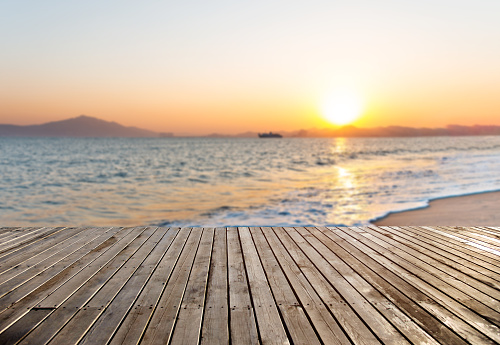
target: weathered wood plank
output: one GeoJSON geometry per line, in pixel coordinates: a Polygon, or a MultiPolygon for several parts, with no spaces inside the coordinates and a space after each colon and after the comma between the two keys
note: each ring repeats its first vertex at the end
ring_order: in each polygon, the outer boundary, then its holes
{"type": "MultiPolygon", "coordinates": [[[[371,240],[373,244],[379,248],[383,248],[386,250],[378,250],[385,256],[405,269],[429,284],[434,288],[454,298],[470,309],[475,311],[480,315],[497,325],[500,325],[500,313],[494,310],[500,306],[499,302],[464,283],[443,272],[436,269],[431,265],[410,255],[386,242],[381,240],[368,232],[362,235],[371,240]]],[[[499,333],[500,336],[500,329],[498,329],[499,333]]]]}
{"type": "MultiPolygon", "coordinates": [[[[92,229],[74,227],[72,228],[66,228],[63,230],[44,238],[37,242],[33,243],[14,251],[6,252],[4,256],[0,257],[0,274],[22,263],[24,263],[28,260],[39,256],[48,251],[54,251],[54,246],[58,246],[74,236],[78,236],[82,233],[86,233],[92,229]]],[[[97,231],[98,227],[93,229],[97,231]]],[[[0,279],[2,279],[1,275],[0,279]]]]}
{"type": "Polygon", "coordinates": [[[476,242],[466,238],[464,238],[456,234],[449,233],[441,230],[437,227],[422,226],[418,229],[425,229],[430,231],[434,236],[439,235],[439,237],[444,239],[447,243],[452,244],[457,244],[463,250],[474,253],[474,255],[490,263],[500,267],[500,257],[498,252],[476,242]]]}
{"type": "Polygon", "coordinates": [[[11,293],[0,298],[0,303],[5,307],[0,312],[0,332],[28,312],[27,311],[49,295],[68,279],[77,273],[85,266],[110,248],[120,239],[132,231],[132,229],[113,228],[93,241],[90,242],[55,265],[39,274],[39,275],[11,293]]]}
{"type": "MultiPolygon", "coordinates": [[[[103,307],[87,307],[86,303],[98,293],[121,267],[125,265],[133,253],[138,251],[154,232],[155,228],[147,228],[134,231],[124,237],[122,245],[107,251],[92,264],[87,266],[36,306],[40,308],[55,308],[53,312],[38,325],[23,341],[29,344],[43,344],[49,341],[57,343],[76,343],[81,337],[79,330],[85,332],[89,326],[88,320],[92,320],[92,315],[97,316],[103,307]],[[81,322],[75,322],[74,317],[82,312],[88,318],[78,317],[81,322]],[[66,327],[69,322],[71,326],[66,327]]],[[[26,323],[26,328],[30,324],[26,323]]]]}
{"type": "Polygon", "coordinates": [[[424,236],[432,240],[437,241],[447,246],[455,248],[474,257],[487,263],[490,263],[499,268],[500,264],[495,261],[496,257],[495,255],[492,255],[484,250],[475,246],[468,246],[467,243],[468,241],[451,233],[448,233],[440,230],[439,227],[427,226],[422,226],[418,227],[414,226],[405,226],[403,228],[416,234],[416,236],[424,236]]]}
{"type": "Polygon", "coordinates": [[[473,270],[468,271],[470,276],[462,272],[465,268],[460,265],[454,265],[452,260],[443,260],[422,248],[414,248],[403,239],[394,234],[386,232],[384,229],[372,229],[367,226],[366,231],[379,239],[388,243],[391,250],[408,261],[452,285],[494,309],[500,309],[500,305],[498,299],[500,299],[500,291],[489,284],[484,283],[473,276],[489,281],[483,275],[475,274],[473,270]]]}
{"type": "Polygon", "coordinates": [[[260,337],[263,344],[289,344],[289,341],[271,290],[254,244],[251,237],[250,231],[248,227],[240,227],[238,229],[250,289],[250,294],[253,301],[260,337]]]}
{"type": "Polygon", "coordinates": [[[433,246],[424,241],[414,239],[412,236],[406,234],[403,229],[396,227],[377,227],[375,230],[381,229],[398,241],[406,246],[431,257],[441,263],[452,267],[470,276],[495,289],[500,289],[500,274],[487,269],[456,254],[442,249],[440,245],[433,246]]]}
{"type": "Polygon", "coordinates": [[[114,345],[119,344],[135,344],[139,342],[154,311],[157,307],[161,296],[169,281],[172,272],[178,261],[182,251],[187,242],[187,239],[191,232],[191,228],[178,229],[178,234],[165,255],[161,260],[158,266],[142,291],[138,299],[133,305],[118,329],[116,333],[111,340],[110,344],[114,345]]]}
{"type": "MultiPolygon", "coordinates": [[[[317,229],[328,237],[344,251],[343,260],[354,270],[366,279],[379,291],[390,300],[410,318],[435,339],[441,343],[450,344],[465,344],[465,341],[439,321],[439,317],[433,314],[433,309],[426,310],[421,304],[428,305],[432,304],[424,294],[394,274],[369,256],[370,252],[366,252],[358,248],[342,238],[339,231],[333,227],[329,229],[321,227],[317,229]]],[[[445,310],[441,319],[445,319],[449,317],[450,313],[445,310]]],[[[435,303],[434,308],[439,310],[440,306],[435,303]]]]}
{"type": "Polygon", "coordinates": [[[450,253],[464,260],[466,260],[462,264],[486,275],[493,275],[492,278],[498,278],[500,267],[493,265],[488,262],[488,258],[482,258],[475,256],[475,253],[471,252],[467,252],[464,248],[458,245],[451,244],[439,239],[424,235],[412,228],[399,226],[400,227],[389,227],[396,230],[400,235],[405,234],[423,246],[431,250],[436,251],[436,247],[443,256],[449,256],[445,253],[450,253]]]}
{"type": "Polygon", "coordinates": [[[270,287],[281,314],[288,333],[293,343],[303,344],[320,344],[314,329],[310,323],[304,311],[303,307],[295,295],[294,291],[289,284],[281,268],[262,233],[260,228],[251,227],[250,231],[256,247],[270,287]]]}
{"type": "Polygon", "coordinates": [[[460,227],[454,226],[456,227],[448,227],[440,226],[435,228],[448,233],[452,235],[458,235],[459,237],[486,247],[496,252],[499,257],[500,255],[499,249],[500,251],[499,241],[493,238],[485,236],[478,235],[473,231],[469,228],[460,227]]]}
{"type": "Polygon", "coordinates": [[[35,229],[30,231],[17,234],[12,238],[4,240],[0,245],[0,253],[4,253],[18,249],[26,246],[34,242],[36,242],[56,232],[63,230],[63,227],[42,227],[44,228],[35,229]]]}
{"type": "Polygon", "coordinates": [[[58,307],[63,303],[91,279],[100,285],[106,281],[114,269],[118,269],[127,258],[127,255],[134,252],[150,235],[155,229],[141,227],[134,228],[117,242],[93,261],[88,263],[84,262],[82,269],[62,284],[53,292],[49,295],[36,306],[40,308],[58,307]],[[97,273],[100,276],[96,277],[97,273]],[[103,280],[104,276],[107,279],[103,280]]]}
{"type": "Polygon", "coordinates": [[[200,339],[206,292],[211,259],[214,233],[214,228],[204,228],[201,240],[189,278],[183,298],[181,308],[177,316],[177,320],[175,324],[171,342],[173,344],[198,344],[200,339]]]}
{"type": "Polygon", "coordinates": [[[493,239],[497,241],[500,241],[500,233],[487,228],[485,227],[476,226],[472,227],[467,227],[468,231],[470,231],[474,233],[479,236],[486,236],[491,239],[493,239]]]}
{"type": "Polygon", "coordinates": [[[347,267],[343,266],[339,258],[304,228],[298,228],[288,231],[293,240],[301,242],[301,247],[308,256],[312,258],[315,263],[320,266],[323,274],[330,283],[351,306],[358,314],[362,319],[383,342],[389,344],[405,344],[409,342],[400,334],[392,324],[388,322],[380,312],[365,297],[378,297],[380,303],[388,310],[394,309],[385,302],[380,300],[380,296],[376,294],[372,287],[362,281],[356,273],[347,267]],[[364,294],[360,294],[359,290],[363,290],[364,294]]]}
{"type": "Polygon", "coordinates": [[[238,232],[236,228],[232,227],[226,229],[227,235],[228,275],[229,300],[230,312],[230,334],[232,344],[259,344],[258,332],[257,332],[254,308],[251,300],[247,274],[246,273],[238,232]]]}
{"type": "Polygon", "coordinates": [[[5,272],[0,277],[0,296],[2,296],[40,274],[40,273],[49,268],[83,246],[88,242],[98,237],[101,233],[94,231],[89,231],[82,235],[72,239],[72,242],[68,243],[61,243],[56,249],[48,250],[25,261],[5,272]]]}
{"type": "MultiPolygon", "coordinates": [[[[79,344],[103,344],[108,342],[117,330],[121,322],[136,300],[153,273],[157,268],[161,260],[165,255],[178,232],[178,229],[162,229],[156,231],[163,236],[147,257],[140,265],[123,287],[116,295],[112,302],[108,304],[105,310],[99,317],[82,339],[79,344]]],[[[128,262],[127,265],[132,264],[128,262]]]]}
{"type": "MultiPolygon", "coordinates": [[[[157,247],[158,243],[164,236],[166,232],[156,229],[141,245],[131,254],[127,257],[125,256],[123,261],[118,269],[92,297],[85,302],[84,306],[80,308],[76,315],[60,330],[56,337],[51,340],[51,344],[77,343],[82,344],[86,343],[84,336],[89,335],[90,343],[97,344],[104,343],[113,335],[116,324],[116,319],[120,320],[121,318],[117,310],[110,310],[109,307],[120,292],[124,297],[133,297],[133,295],[126,296],[130,289],[122,290],[127,283],[132,284],[141,282],[141,275],[133,275],[142,269],[146,273],[146,279],[149,274],[149,269],[148,260],[154,264],[163,251],[153,251],[157,247]],[[82,325],[88,325],[81,334],[74,330],[77,325],[83,329],[82,325]],[[103,315],[106,311],[109,318],[104,319],[103,315]],[[100,318],[100,322],[96,325],[99,329],[93,327],[100,318]]],[[[127,309],[127,299],[117,302],[121,305],[117,307],[127,309]]],[[[136,294],[141,286],[133,286],[136,294]]],[[[83,287],[88,290],[87,286],[83,287]]],[[[133,246],[133,242],[129,248],[133,246]]],[[[87,284],[91,284],[90,280],[87,284]]]]}
{"type": "Polygon", "coordinates": [[[306,278],[314,288],[316,292],[326,306],[328,306],[330,311],[352,342],[356,344],[379,344],[380,342],[363,321],[361,321],[357,314],[338,292],[322,274],[322,271],[325,266],[325,262],[313,262],[313,258],[307,254],[310,249],[302,250],[303,246],[309,247],[302,237],[291,238],[290,233],[295,229],[287,228],[273,228],[276,234],[282,242],[286,249],[306,278]]]}
{"type": "Polygon", "coordinates": [[[24,227],[14,231],[10,231],[7,233],[1,235],[2,243],[6,243],[12,240],[21,236],[24,236],[28,234],[28,232],[35,231],[45,228],[46,227],[24,227]]]}
{"type": "Polygon", "coordinates": [[[289,282],[290,285],[296,294],[318,334],[321,340],[325,344],[352,344],[344,332],[330,312],[328,307],[325,305],[312,286],[302,273],[274,232],[271,228],[262,228],[262,231],[266,238],[273,252],[289,282]]]}
{"type": "Polygon", "coordinates": [[[328,344],[424,343],[429,344],[500,343],[500,227],[384,227],[346,228],[189,228],[168,230],[163,228],[0,228],[0,295],[0,344],[65,344],[69,343],[148,344],[182,343],[225,344],[319,343],[328,344]]]}
{"type": "Polygon", "coordinates": [[[489,231],[491,231],[495,233],[500,236],[500,227],[497,227],[488,226],[484,227],[481,227],[487,229],[489,231]]]}
{"type": "Polygon", "coordinates": [[[335,256],[331,256],[328,248],[317,248],[322,245],[304,228],[285,228],[290,237],[297,243],[304,252],[314,263],[318,267],[325,278],[340,295],[351,307],[380,339],[384,342],[389,343],[404,343],[406,342],[399,332],[379,314],[363,296],[352,286],[348,280],[353,273],[351,272],[345,276],[341,275],[334,265],[335,256]],[[311,241],[315,242],[312,246],[311,241]]]}
{"type": "Polygon", "coordinates": [[[160,345],[169,343],[172,335],[174,326],[182,301],[189,277],[202,235],[202,229],[198,228],[193,228],[179,260],[173,272],[158,304],[143,335],[142,344],[156,344],[160,345]]]}
{"type": "MultiPolygon", "coordinates": [[[[23,286],[23,289],[17,289],[15,294],[8,295],[11,301],[15,301],[9,308],[0,312],[0,333],[6,331],[8,327],[18,320],[23,318],[29,311],[33,307],[61,285],[59,284],[72,276],[81,269],[78,260],[87,255],[90,260],[93,254],[97,256],[117,240],[111,240],[121,229],[119,228],[113,228],[105,231],[98,237],[66,258],[55,265],[50,269],[43,272],[34,279],[30,281],[31,286],[23,286]]],[[[29,318],[19,323],[24,327],[27,332],[37,325],[27,322],[33,319],[29,318]]],[[[50,310],[53,308],[41,308],[45,310],[50,310]]]]}
{"type": "Polygon", "coordinates": [[[346,228],[342,228],[338,235],[355,245],[363,251],[370,254],[372,258],[396,275],[406,281],[420,291],[425,293],[428,297],[422,301],[425,308],[430,308],[435,315],[440,315],[443,322],[453,328],[453,330],[472,343],[481,343],[490,344],[494,342],[488,337],[493,336],[493,338],[500,336],[500,332],[496,334],[496,327],[448,296],[442,293],[430,284],[420,279],[412,273],[413,269],[409,272],[384,256],[385,250],[362,235],[346,228]],[[435,304],[429,299],[435,300],[438,305],[445,308],[459,316],[460,321],[452,318],[440,308],[434,308],[435,304]]]}
{"type": "Polygon", "coordinates": [[[327,236],[317,228],[299,228],[296,230],[307,239],[323,256],[361,295],[381,314],[400,332],[412,343],[436,344],[437,342],[424,330],[401,310],[398,306],[388,299],[370,284],[361,274],[354,270],[345,261],[349,260],[349,256],[337,243],[327,236]],[[313,236],[309,236],[305,229],[307,229],[313,236]]]}
{"type": "Polygon", "coordinates": [[[53,311],[50,309],[31,309],[24,317],[18,320],[14,323],[6,330],[0,334],[0,344],[15,344],[25,337],[28,332],[30,328],[27,328],[26,325],[37,325],[53,311]]]}
{"type": "Polygon", "coordinates": [[[210,266],[210,270],[205,307],[201,340],[201,345],[220,344],[229,344],[229,319],[228,290],[227,253],[226,228],[215,228],[214,241],[210,266]]]}
{"type": "Polygon", "coordinates": [[[5,236],[6,236],[16,231],[22,231],[22,228],[18,227],[0,227],[0,240],[5,236]]]}

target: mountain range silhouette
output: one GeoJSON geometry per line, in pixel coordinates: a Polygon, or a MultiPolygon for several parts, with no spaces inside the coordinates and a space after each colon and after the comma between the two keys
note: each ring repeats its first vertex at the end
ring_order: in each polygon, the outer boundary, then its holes
{"type": "MultiPolygon", "coordinates": [[[[73,118],[36,125],[29,125],[25,126],[6,124],[0,124],[0,137],[14,137],[18,136],[25,137],[172,137],[173,133],[161,133],[136,127],[127,127],[116,122],[112,122],[84,115],[73,118]]],[[[418,128],[398,126],[393,126],[369,128],[360,128],[350,125],[337,128],[312,129],[292,131],[272,131],[287,137],[411,137],[434,136],[466,136],[489,135],[500,135],[500,126],[488,125],[476,125],[472,126],[450,125],[443,128],[418,128]]],[[[258,138],[258,132],[247,131],[243,133],[232,135],[213,133],[202,137],[241,137],[258,138]]]]}

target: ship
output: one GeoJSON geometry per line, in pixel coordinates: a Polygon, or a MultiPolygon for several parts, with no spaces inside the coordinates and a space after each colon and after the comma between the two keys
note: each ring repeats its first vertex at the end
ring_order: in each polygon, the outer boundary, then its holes
{"type": "Polygon", "coordinates": [[[259,138],[282,138],[282,135],[277,133],[270,132],[268,133],[258,133],[259,138]]]}

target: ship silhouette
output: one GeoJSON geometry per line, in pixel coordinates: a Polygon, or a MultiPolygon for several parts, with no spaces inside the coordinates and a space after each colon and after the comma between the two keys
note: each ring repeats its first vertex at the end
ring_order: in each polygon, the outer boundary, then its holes
{"type": "Polygon", "coordinates": [[[282,135],[277,133],[270,132],[268,133],[258,133],[259,138],[282,138],[282,135]]]}

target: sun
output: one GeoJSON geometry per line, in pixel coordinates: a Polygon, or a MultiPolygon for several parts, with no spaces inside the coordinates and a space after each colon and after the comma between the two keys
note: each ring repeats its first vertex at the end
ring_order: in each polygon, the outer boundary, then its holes
{"type": "Polygon", "coordinates": [[[351,90],[337,90],[327,95],[321,105],[321,111],[326,120],[335,125],[346,125],[351,123],[357,119],[363,112],[363,102],[357,93],[351,90]]]}

